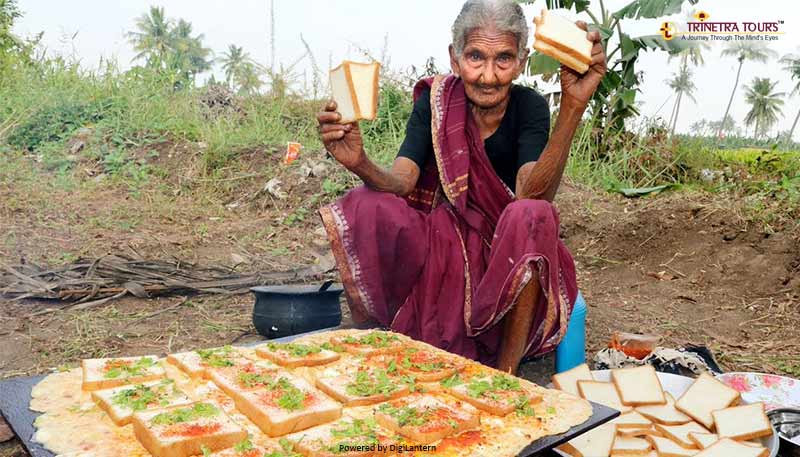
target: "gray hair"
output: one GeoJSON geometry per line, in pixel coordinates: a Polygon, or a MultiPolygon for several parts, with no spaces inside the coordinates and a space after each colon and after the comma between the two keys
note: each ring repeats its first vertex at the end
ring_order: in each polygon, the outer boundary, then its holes
{"type": "Polygon", "coordinates": [[[520,5],[513,0],[467,0],[463,6],[452,27],[453,43],[457,57],[462,55],[469,33],[478,28],[493,28],[502,33],[511,33],[516,37],[518,44],[518,58],[522,58],[525,54],[529,31],[528,25],[523,11],[520,5]]]}

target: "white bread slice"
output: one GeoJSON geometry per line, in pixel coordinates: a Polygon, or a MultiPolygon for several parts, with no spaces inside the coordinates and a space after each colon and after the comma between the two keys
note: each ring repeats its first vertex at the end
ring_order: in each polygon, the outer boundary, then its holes
{"type": "Polygon", "coordinates": [[[457,435],[464,431],[474,429],[480,426],[480,414],[478,410],[466,402],[453,402],[449,404],[438,398],[430,395],[416,394],[402,399],[385,403],[375,409],[375,418],[379,425],[403,436],[418,444],[428,444],[452,435],[457,435]]]}
{"type": "Polygon", "coordinates": [[[215,452],[230,447],[247,438],[247,432],[227,416],[218,405],[211,402],[198,402],[187,405],[143,411],[134,414],[132,419],[134,434],[141,445],[155,457],[186,457],[203,454],[203,447],[215,452]]]}
{"type": "Polygon", "coordinates": [[[158,357],[152,356],[91,359],[84,359],[81,363],[83,377],[82,382],[82,390],[91,391],[116,387],[129,384],[153,381],[165,377],[165,371],[158,357]]]}
{"type": "Polygon", "coordinates": [[[644,365],[638,367],[626,368],[611,370],[611,377],[612,381],[616,387],[623,405],[633,406],[648,405],[659,405],[667,403],[661,384],[654,368],[650,365],[644,365]]]}
{"type": "Polygon", "coordinates": [[[616,426],[610,423],[606,423],[583,434],[558,447],[559,450],[568,454],[574,457],[606,457],[610,455],[615,440],[616,430],[616,426]]]}
{"type": "Polygon", "coordinates": [[[631,437],[617,436],[614,441],[611,453],[614,455],[647,455],[650,451],[652,447],[650,442],[644,439],[635,437],[631,437]]]}
{"type": "Polygon", "coordinates": [[[768,418],[765,413],[765,408],[763,403],[759,402],[746,405],[728,408],[712,412],[717,434],[722,438],[729,438],[739,440],[749,440],[772,435],[772,427],[768,418]]]}
{"type": "Polygon", "coordinates": [[[687,423],[691,421],[690,417],[677,410],[674,406],[668,405],[650,405],[648,406],[641,406],[636,408],[636,411],[655,422],[666,425],[679,425],[687,423]]]}
{"type": "Polygon", "coordinates": [[[698,450],[685,448],[668,438],[656,436],[647,436],[646,439],[651,442],[659,457],[688,457],[693,456],[699,452],[698,450]]]}
{"type": "Polygon", "coordinates": [[[449,394],[472,405],[481,410],[497,416],[506,416],[517,409],[519,402],[522,397],[526,400],[528,405],[535,407],[535,405],[541,403],[543,398],[541,394],[533,391],[519,384],[516,389],[490,389],[477,397],[470,394],[470,384],[484,383],[493,384],[493,380],[497,378],[509,378],[514,382],[515,378],[505,374],[486,377],[475,377],[464,383],[454,386],[444,388],[449,394]]]}
{"type": "Polygon", "coordinates": [[[714,425],[714,421],[711,412],[729,407],[739,399],[739,392],[723,383],[706,373],[702,373],[679,399],[675,403],[676,408],[710,430],[714,425]]]}
{"type": "Polygon", "coordinates": [[[553,385],[558,389],[567,392],[576,396],[580,395],[578,391],[577,384],[578,381],[590,381],[594,380],[588,365],[585,363],[564,372],[555,374],[551,378],[553,385]]]}
{"type": "Polygon", "coordinates": [[[661,432],[653,426],[651,426],[640,428],[621,428],[617,427],[618,436],[629,437],[645,437],[651,435],[660,436],[664,436],[661,432]]]}
{"type": "Polygon", "coordinates": [[[336,376],[316,378],[316,386],[331,397],[349,407],[366,405],[383,402],[392,399],[398,398],[409,393],[408,385],[403,384],[399,378],[388,375],[384,369],[368,369],[364,368],[336,376]]]}
{"type": "Polygon", "coordinates": [[[700,449],[704,449],[707,448],[718,441],[719,439],[718,435],[711,433],[704,433],[690,432],[688,435],[689,439],[700,449]]]}
{"type": "Polygon", "coordinates": [[[577,381],[578,390],[582,398],[597,403],[616,409],[622,412],[627,412],[631,410],[631,407],[623,405],[620,399],[617,391],[613,384],[609,382],[589,381],[577,381]]]}
{"type": "Polygon", "coordinates": [[[769,449],[762,447],[752,447],[728,438],[723,438],[707,448],[695,455],[698,457],[766,457],[769,453],[769,449]]]}
{"type": "Polygon", "coordinates": [[[668,392],[665,391],[664,394],[666,400],[666,404],[669,405],[673,405],[675,404],[675,400],[673,396],[668,392]]]}
{"type": "Polygon", "coordinates": [[[255,351],[258,356],[268,359],[279,365],[289,368],[295,368],[301,366],[317,366],[331,363],[339,359],[340,355],[336,352],[331,350],[322,348],[320,345],[309,343],[282,343],[271,342],[254,347],[255,351]]]}
{"type": "Polygon", "coordinates": [[[540,16],[533,18],[536,26],[534,48],[540,52],[555,58],[565,65],[580,73],[586,73],[592,58],[591,53],[593,44],[586,36],[587,32],[581,29],[574,23],[560,16],[551,13],[546,9],[542,9],[540,16]]]}
{"type": "Polygon", "coordinates": [[[690,422],[685,424],[672,426],[659,424],[654,425],[656,429],[661,432],[663,436],[671,439],[683,447],[690,449],[699,448],[689,436],[690,433],[706,433],[709,431],[701,425],[695,422],[690,422]]]}
{"type": "Polygon", "coordinates": [[[311,386],[305,379],[288,374],[282,374],[277,378],[285,380],[277,382],[274,387],[264,387],[254,390],[244,391],[233,397],[236,407],[265,433],[272,437],[280,436],[308,428],[337,419],[341,416],[342,406],[311,386]],[[297,401],[292,404],[284,403],[280,398],[294,397],[297,401]]]}
{"type": "Polygon", "coordinates": [[[177,388],[174,381],[166,377],[160,380],[141,384],[122,386],[109,389],[96,390],[91,392],[92,399],[101,409],[105,411],[117,426],[124,426],[130,423],[134,413],[142,410],[187,404],[193,401],[177,388]]]}
{"type": "Polygon", "coordinates": [[[652,425],[652,421],[639,413],[639,412],[634,410],[620,415],[615,419],[610,422],[616,424],[618,429],[631,428],[645,428],[652,425]]]}
{"type": "Polygon", "coordinates": [[[370,120],[375,118],[377,110],[378,93],[378,81],[380,64],[376,62],[368,64],[345,61],[330,71],[330,80],[333,98],[337,104],[337,109],[342,117],[339,123],[349,123],[364,119],[370,120]]]}

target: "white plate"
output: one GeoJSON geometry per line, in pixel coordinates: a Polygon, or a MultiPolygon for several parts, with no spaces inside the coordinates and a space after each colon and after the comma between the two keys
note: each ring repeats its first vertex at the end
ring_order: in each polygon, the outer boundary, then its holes
{"type": "MultiPolygon", "coordinates": [[[[658,377],[664,391],[669,393],[677,400],[689,387],[694,382],[694,378],[665,373],[657,372],[658,377]]],[[[770,437],[761,439],[762,445],[770,450],[769,457],[775,457],[778,451],[779,445],[777,434],[773,433],[770,437]]],[[[610,370],[596,370],[591,372],[595,380],[605,382],[611,382],[610,370]]],[[[555,449],[556,453],[565,457],[570,457],[570,455],[555,449]]],[[[748,403],[746,399],[742,398],[741,404],[748,403]]]]}

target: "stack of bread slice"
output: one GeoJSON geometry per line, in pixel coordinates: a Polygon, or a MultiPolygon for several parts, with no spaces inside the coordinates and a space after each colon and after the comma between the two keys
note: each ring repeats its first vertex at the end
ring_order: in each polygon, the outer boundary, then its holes
{"type": "Polygon", "coordinates": [[[558,448],[561,452],[574,457],[606,457],[629,456],[666,457],[765,457],[770,453],[757,439],[772,435],[772,427],[765,413],[763,403],[739,405],[739,393],[708,374],[702,374],[676,401],[669,393],[664,391],[654,367],[648,365],[637,367],[611,370],[611,382],[602,382],[594,379],[586,364],[553,376],[553,384],[559,389],[579,395],[586,399],[622,411],[621,415],[612,421],[572,440],[558,448]]]}

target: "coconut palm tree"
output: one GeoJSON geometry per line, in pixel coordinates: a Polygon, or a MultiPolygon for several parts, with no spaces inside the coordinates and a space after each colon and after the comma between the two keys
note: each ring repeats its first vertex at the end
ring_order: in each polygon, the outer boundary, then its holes
{"type": "MultiPolygon", "coordinates": [[[[769,58],[777,55],[774,51],[766,47],[765,43],[750,41],[734,41],[722,51],[722,56],[735,56],[739,62],[735,83],[724,115],[722,119],[724,119],[728,116],[733,99],[737,88],[741,70],[744,61],[749,60],[765,63],[769,58]]],[[[718,138],[721,133],[721,129],[717,134],[718,138]]]]}
{"type": "Polygon", "coordinates": [[[238,93],[241,94],[251,95],[257,92],[264,84],[259,75],[261,73],[259,65],[251,61],[248,61],[242,64],[235,76],[235,81],[238,87],[238,93]]]}
{"type": "MultiPolygon", "coordinates": [[[[779,61],[784,64],[784,70],[788,71],[791,75],[792,80],[797,80],[796,84],[792,90],[791,94],[794,95],[800,94],[800,55],[796,55],[788,54],[779,61]]],[[[800,118],[800,110],[799,110],[792,125],[787,137],[787,141],[792,141],[793,133],[800,118]]]]}
{"type": "Polygon", "coordinates": [[[762,134],[766,133],[778,120],[778,115],[782,114],[781,107],[783,105],[785,93],[781,92],[773,92],[779,81],[772,81],[768,78],[763,78],[755,77],[751,85],[745,87],[746,93],[745,97],[747,102],[751,107],[745,118],[746,125],[755,124],[754,137],[757,138],[762,134]]]}
{"type": "Polygon", "coordinates": [[[236,75],[240,74],[244,65],[251,61],[249,55],[240,47],[233,44],[230,44],[227,51],[222,56],[219,60],[226,77],[226,81],[231,87],[236,79],[236,75]]]}
{"type": "Polygon", "coordinates": [[[696,102],[693,93],[696,89],[696,87],[692,81],[692,72],[689,70],[687,62],[684,60],[679,73],[673,73],[673,77],[665,81],[668,85],[676,94],[676,100],[674,104],[670,121],[671,123],[671,134],[674,135],[682,98],[685,93],[692,101],[696,102]]]}
{"type": "Polygon", "coordinates": [[[134,58],[135,61],[144,57],[149,65],[156,67],[161,67],[166,60],[170,51],[172,38],[171,33],[172,25],[172,21],[166,18],[163,7],[151,6],[149,12],[137,18],[135,23],[138,31],[129,32],[127,35],[137,54],[134,58]]]}
{"type": "Polygon", "coordinates": [[[170,66],[174,69],[178,71],[185,80],[193,80],[195,75],[211,69],[211,61],[209,58],[211,54],[211,50],[203,46],[202,41],[205,35],[201,34],[194,36],[192,34],[192,24],[180,18],[178,23],[170,32],[170,66]]]}

